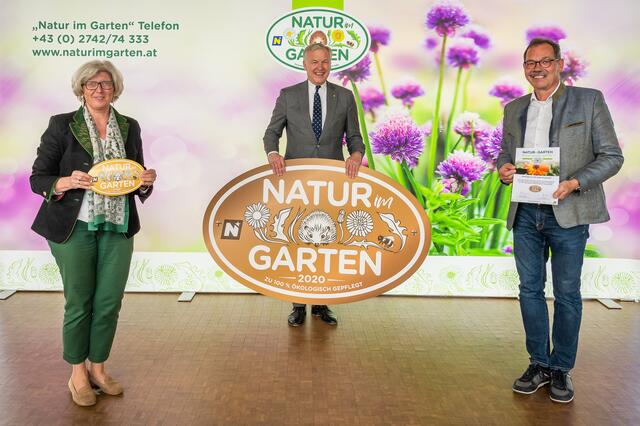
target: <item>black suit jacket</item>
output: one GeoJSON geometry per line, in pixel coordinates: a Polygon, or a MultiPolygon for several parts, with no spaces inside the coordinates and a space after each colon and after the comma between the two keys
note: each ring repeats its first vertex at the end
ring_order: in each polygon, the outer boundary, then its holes
{"type": "MultiPolygon", "coordinates": [[[[89,171],[93,164],[92,144],[84,118],[82,108],[77,111],[58,115],[51,117],[48,127],[42,136],[30,178],[30,184],[33,192],[45,197],[32,226],[33,230],[47,239],[60,244],[67,240],[73,230],[81,205],[85,189],[73,189],[66,191],[62,197],[54,197],[54,185],[60,177],[69,176],[74,170],[89,171]]],[[[140,127],[136,120],[120,115],[114,110],[125,146],[126,157],[144,166],[140,127]]],[[[138,190],[129,194],[129,217],[127,239],[139,232],[140,226],[135,200],[135,194],[143,202],[152,193],[152,186],[145,194],[138,190]]]]}

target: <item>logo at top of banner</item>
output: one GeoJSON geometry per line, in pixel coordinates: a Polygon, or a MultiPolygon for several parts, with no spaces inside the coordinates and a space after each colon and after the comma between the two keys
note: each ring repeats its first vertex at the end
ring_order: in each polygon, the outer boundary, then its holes
{"type": "Polygon", "coordinates": [[[96,164],[89,170],[88,174],[92,176],[92,185],[91,189],[98,194],[109,196],[115,196],[128,194],[136,190],[143,184],[139,177],[144,170],[143,166],[134,161],[126,159],[113,159],[103,161],[96,164]]]}
{"type": "Polygon", "coordinates": [[[332,51],[332,71],[337,71],[351,66],[361,60],[368,51],[370,46],[370,35],[366,27],[355,18],[339,10],[327,8],[302,8],[286,14],[274,22],[268,30],[266,40],[268,50],[280,63],[288,68],[298,71],[304,71],[302,62],[304,49],[310,44],[317,43],[322,43],[330,47],[332,51]]]}
{"type": "Polygon", "coordinates": [[[306,159],[287,161],[286,173],[282,177],[275,176],[268,165],[247,172],[231,181],[216,194],[207,208],[203,223],[203,233],[207,248],[219,267],[239,282],[260,293],[293,302],[319,304],[345,303],[364,299],[386,292],[410,277],[423,263],[430,246],[430,227],[425,211],[406,189],[384,175],[363,167],[357,179],[350,179],[345,175],[344,162],[332,160],[306,159]]]}

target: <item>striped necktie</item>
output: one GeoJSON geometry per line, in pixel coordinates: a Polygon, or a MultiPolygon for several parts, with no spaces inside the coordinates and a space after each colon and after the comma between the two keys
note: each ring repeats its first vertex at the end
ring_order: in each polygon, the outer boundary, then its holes
{"type": "Polygon", "coordinates": [[[315,91],[313,104],[312,127],[314,133],[317,141],[319,141],[321,135],[322,129],[322,112],[321,101],[319,93],[320,86],[316,86],[316,91],[315,91]]]}

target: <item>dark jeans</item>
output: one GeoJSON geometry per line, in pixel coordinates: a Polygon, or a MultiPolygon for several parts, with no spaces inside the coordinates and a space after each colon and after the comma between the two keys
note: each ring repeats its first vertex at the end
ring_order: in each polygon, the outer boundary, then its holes
{"type": "Polygon", "coordinates": [[[582,313],[582,302],[580,290],[580,280],[585,247],[588,236],[588,225],[580,225],[569,228],[561,228],[556,220],[551,206],[522,203],[519,204],[514,226],[514,255],[520,280],[519,293],[521,310],[526,336],[526,347],[532,363],[547,367],[568,371],[574,368],[582,313]],[[551,251],[551,266],[553,282],[554,310],[552,339],[553,349],[550,348],[549,327],[549,318],[544,291],[546,279],[546,263],[549,257],[551,251]]]}

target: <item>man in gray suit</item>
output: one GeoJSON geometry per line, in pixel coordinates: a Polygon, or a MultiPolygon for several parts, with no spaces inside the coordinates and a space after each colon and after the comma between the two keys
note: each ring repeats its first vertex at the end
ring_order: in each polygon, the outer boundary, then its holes
{"type": "MultiPolygon", "coordinates": [[[[365,150],[359,127],[356,104],[352,93],[348,90],[327,81],[331,67],[331,49],[324,44],[316,43],[305,47],[303,65],[307,75],[307,81],[282,89],[278,98],[269,124],[263,137],[264,148],[274,173],[280,177],[285,171],[285,159],[320,158],[344,160],[342,142],[344,136],[350,156],[345,160],[345,172],[351,178],[356,178],[365,150]],[[284,159],[279,153],[279,141],[285,128],[287,133],[287,143],[284,159]]],[[[337,319],[331,310],[325,305],[313,305],[311,314],[318,317],[328,324],[337,325],[337,319]]],[[[293,310],[288,318],[288,325],[297,326],[304,324],[306,314],[306,304],[294,304],[293,310]]]]}
{"type": "Polygon", "coordinates": [[[520,280],[519,297],[526,338],[526,347],[530,357],[530,364],[524,374],[513,383],[513,392],[531,394],[550,382],[549,393],[551,401],[567,403],[573,400],[574,392],[569,372],[574,367],[577,350],[582,311],[580,280],[589,224],[609,221],[602,183],[617,173],[624,162],[611,117],[601,92],[591,89],[564,86],[559,79],[564,65],[558,44],[545,39],[533,39],[524,52],[524,71],[526,78],[533,87],[535,93],[518,98],[506,105],[504,113],[502,149],[497,164],[502,182],[509,185],[513,180],[516,148],[560,147],[560,183],[553,196],[559,200],[557,206],[511,202],[507,227],[514,230],[514,256],[520,280]],[[553,282],[554,308],[552,347],[550,351],[549,323],[544,291],[546,276],[546,265],[550,252],[553,282]]]}

